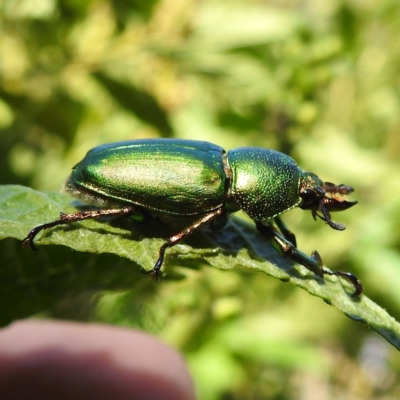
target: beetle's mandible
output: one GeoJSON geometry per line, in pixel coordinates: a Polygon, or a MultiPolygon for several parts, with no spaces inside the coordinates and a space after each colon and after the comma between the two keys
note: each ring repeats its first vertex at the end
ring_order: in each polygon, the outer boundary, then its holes
{"type": "Polygon", "coordinates": [[[35,249],[33,240],[40,231],[59,225],[105,216],[154,216],[191,220],[186,227],[167,239],[160,249],[158,259],[150,273],[158,280],[166,249],[173,246],[205,224],[220,228],[224,226],[230,213],[241,209],[253,219],[259,232],[289,257],[321,277],[326,274],[344,277],[354,285],[353,297],[362,293],[362,286],[357,277],[350,273],[330,270],[324,267],[318,252],[308,256],[296,249],[295,236],[288,230],[280,218],[281,214],[295,207],[310,210],[314,219],[320,218],[335,230],[345,230],[345,225],[331,221],[330,212],[346,210],[357,203],[345,200],[345,196],[353,191],[352,187],[324,182],[315,174],[303,171],[292,158],[280,152],[264,148],[246,147],[227,151],[216,145],[202,141],[170,139],[144,139],[103,145],[90,150],[81,162],[75,165],[63,189],[83,201],[98,206],[96,210],[60,215],[60,219],[35,227],[22,242],[35,249]]]}

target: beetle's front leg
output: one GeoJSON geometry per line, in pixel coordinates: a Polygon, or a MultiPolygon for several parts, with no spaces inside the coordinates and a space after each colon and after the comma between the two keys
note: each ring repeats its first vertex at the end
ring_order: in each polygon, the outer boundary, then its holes
{"type": "Polygon", "coordinates": [[[321,277],[325,275],[333,275],[343,277],[352,283],[355,289],[355,290],[351,297],[356,297],[362,293],[363,288],[361,283],[356,276],[351,273],[339,271],[332,271],[324,267],[322,260],[318,252],[313,252],[311,256],[308,256],[297,249],[291,240],[285,237],[288,232],[290,233],[290,238],[295,237],[286,227],[282,222],[283,230],[282,235],[277,231],[271,223],[266,223],[256,222],[256,226],[259,232],[281,251],[283,255],[287,256],[294,261],[302,265],[317,275],[321,277]]]}
{"type": "Polygon", "coordinates": [[[271,223],[266,223],[256,222],[256,226],[259,232],[271,242],[274,246],[278,248],[282,254],[288,257],[294,261],[304,266],[311,271],[317,275],[323,278],[323,272],[318,261],[312,257],[310,257],[303,253],[298,250],[293,242],[280,234],[276,229],[271,223]]]}
{"type": "Polygon", "coordinates": [[[217,219],[225,213],[224,209],[221,207],[203,216],[184,229],[180,232],[170,237],[167,242],[163,244],[160,248],[159,253],[159,257],[153,269],[143,272],[147,274],[151,274],[154,279],[158,281],[160,278],[160,273],[163,262],[165,256],[165,252],[168,248],[172,247],[191,234],[200,227],[217,219]]]}

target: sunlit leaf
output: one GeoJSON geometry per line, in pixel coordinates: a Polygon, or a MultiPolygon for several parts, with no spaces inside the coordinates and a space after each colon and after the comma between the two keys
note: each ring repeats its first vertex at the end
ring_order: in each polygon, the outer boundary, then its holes
{"type": "MultiPolygon", "coordinates": [[[[36,242],[41,249],[40,254],[28,253],[29,249],[18,249],[18,242],[3,241],[3,254],[8,254],[8,261],[2,271],[5,278],[0,280],[5,315],[13,318],[13,309],[20,310],[27,300],[23,295],[17,296],[18,288],[38,294],[37,304],[30,299],[29,309],[52,307],[50,303],[57,300],[56,292],[61,297],[72,291],[116,287],[125,288],[142,278],[137,274],[140,267],[147,270],[151,269],[157,257],[157,250],[165,240],[158,226],[137,226],[130,224],[89,221],[82,223],[58,227],[43,232],[36,242]],[[97,256],[89,255],[85,257],[78,253],[69,253],[58,245],[67,246],[76,251],[107,255],[97,256]],[[129,277],[129,263],[116,258],[110,254],[132,260],[129,277]],[[104,263],[108,263],[113,258],[112,268],[106,268],[104,263]]],[[[349,296],[353,288],[345,283],[328,277],[322,281],[300,266],[295,267],[286,259],[281,256],[248,224],[235,218],[228,226],[219,232],[204,231],[195,235],[185,244],[178,245],[169,250],[165,266],[168,275],[168,267],[172,264],[196,266],[203,259],[214,267],[222,269],[243,268],[264,273],[275,278],[293,283],[337,308],[351,318],[368,324],[400,350],[400,325],[382,309],[364,296],[354,299],[349,296]]],[[[0,193],[1,225],[0,238],[23,239],[34,226],[57,219],[59,212],[73,211],[68,196],[58,193],[42,193],[19,186],[2,186],[0,193]]]]}

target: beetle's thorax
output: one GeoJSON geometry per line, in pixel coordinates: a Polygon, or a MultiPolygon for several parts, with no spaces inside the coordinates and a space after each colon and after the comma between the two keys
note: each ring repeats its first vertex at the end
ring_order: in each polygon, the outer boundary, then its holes
{"type": "Polygon", "coordinates": [[[232,172],[232,183],[231,187],[230,198],[238,204],[252,219],[260,221],[268,220],[294,207],[298,206],[301,201],[299,194],[300,177],[302,172],[293,159],[285,154],[269,149],[247,147],[232,150],[228,152],[228,159],[232,172]]]}

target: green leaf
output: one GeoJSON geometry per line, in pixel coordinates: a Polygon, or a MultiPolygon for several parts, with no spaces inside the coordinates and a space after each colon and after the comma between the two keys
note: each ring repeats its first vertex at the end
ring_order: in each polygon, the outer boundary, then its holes
{"type": "Polygon", "coordinates": [[[301,24],[301,20],[298,13],[289,12],[273,8],[269,8],[264,5],[259,5],[244,3],[220,3],[204,3],[200,9],[199,17],[196,23],[194,36],[191,44],[204,49],[225,50],[247,46],[256,46],[262,44],[287,40],[301,24]],[[242,18],[245,13],[246,18],[242,18]]]}
{"type": "MultiPolygon", "coordinates": [[[[19,243],[11,238],[22,240],[34,226],[57,219],[60,212],[77,212],[76,207],[71,206],[71,197],[60,193],[43,193],[21,186],[0,186],[0,249],[3,260],[1,269],[0,290],[1,299],[0,320],[1,324],[51,308],[55,302],[87,292],[93,292],[103,289],[123,289],[147,285],[156,291],[157,285],[138,273],[140,268],[151,269],[156,261],[159,248],[168,234],[168,229],[157,222],[137,223],[125,218],[106,221],[92,220],[49,229],[39,234],[35,242],[41,250],[36,254],[27,249],[21,249],[19,243]],[[67,247],[77,251],[72,253],[67,247]],[[106,253],[99,256],[95,254],[106,253]]],[[[321,298],[354,320],[366,323],[400,350],[400,324],[364,295],[354,299],[350,297],[353,287],[345,281],[330,276],[320,279],[302,266],[294,265],[280,254],[258,234],[252,225],[233,217],[225,229],[217,232],[205,230],[195,233],[183,244],[179,244],[168,250],[164,266],[168,278],[176,279],[177,275],[171,267],[176,265],[196,268],[203,261],[219,269],[242,268],[264,273],[272,277],[292,283],[321,298]]]]}

